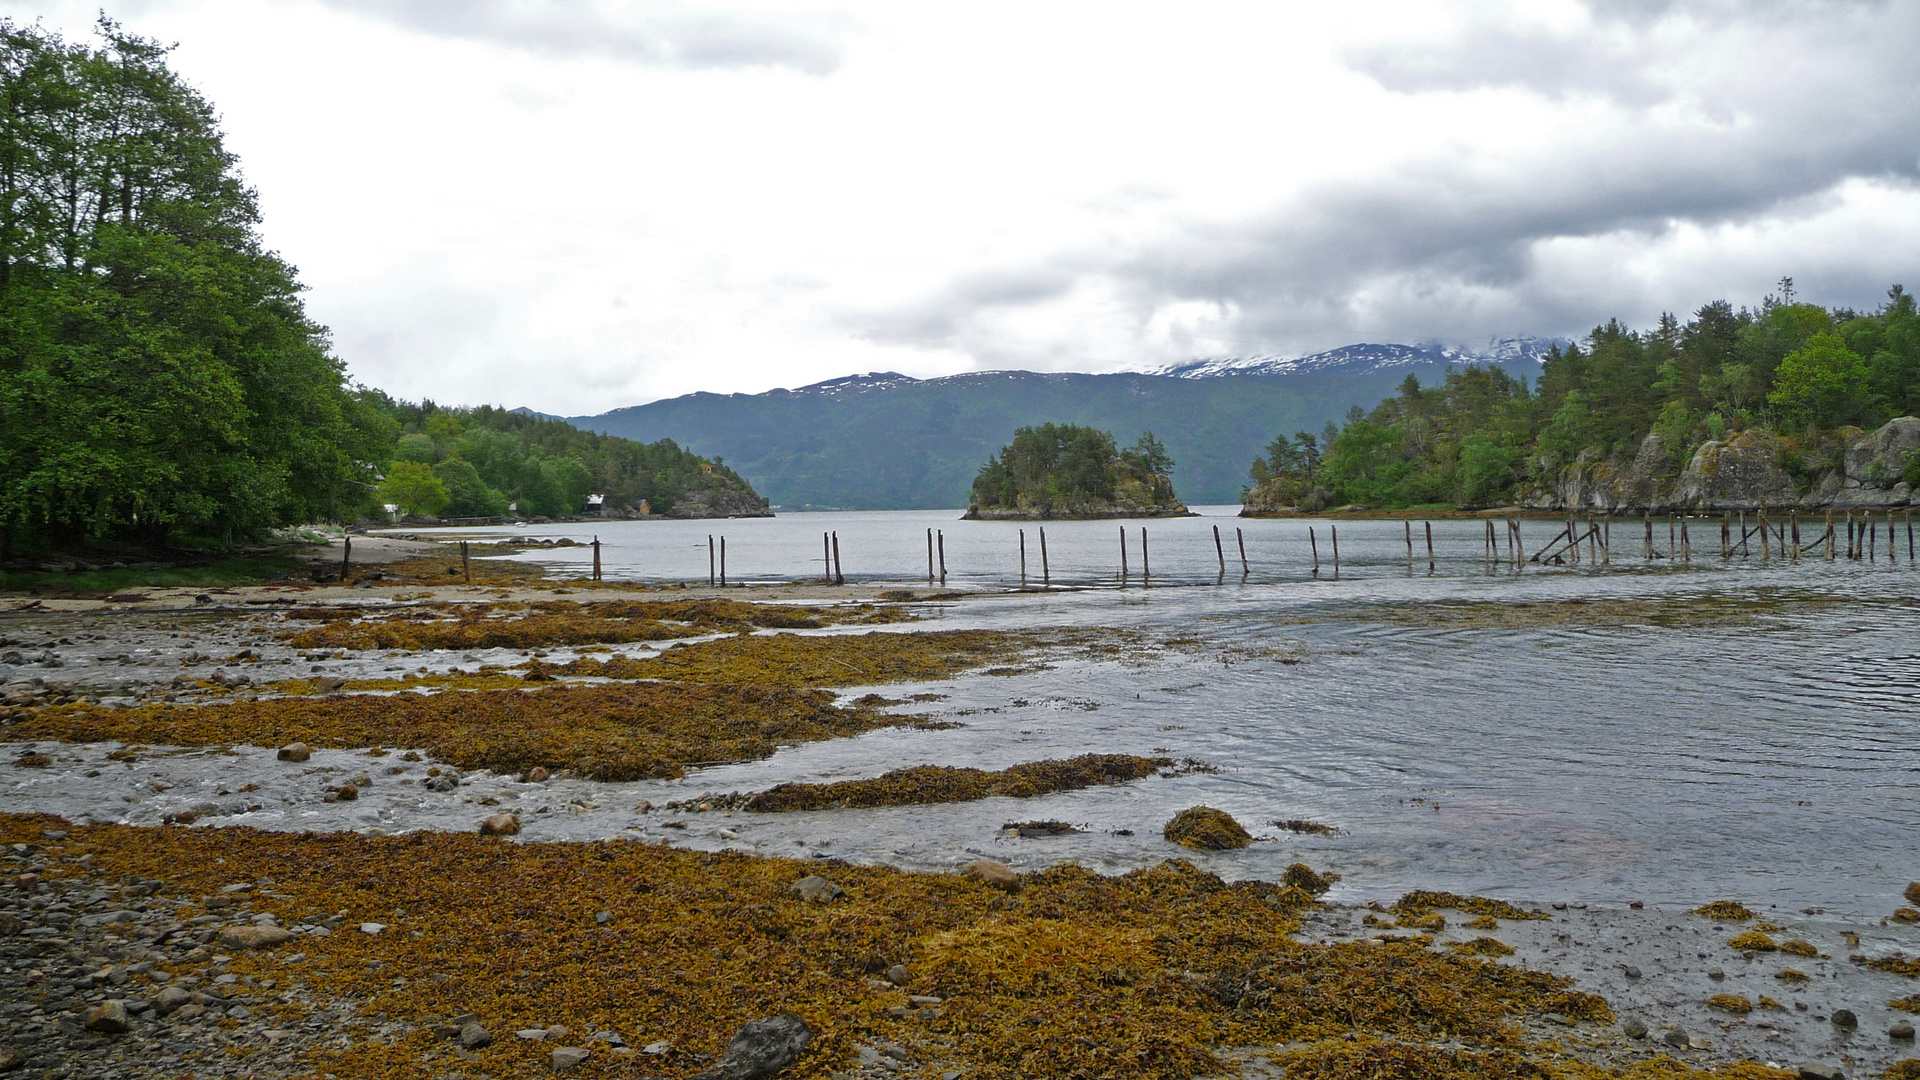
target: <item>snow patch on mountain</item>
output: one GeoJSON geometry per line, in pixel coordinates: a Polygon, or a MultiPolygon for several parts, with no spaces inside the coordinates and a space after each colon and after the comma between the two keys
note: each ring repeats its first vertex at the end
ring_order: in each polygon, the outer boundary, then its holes
{"type": "Polygon", "coordinates": [[[1481,348],[1434,344],[1359,343],[1309,355],[1293,357],[1265,354],[1242,357],[1201,358],[1147,370],[1143,373],[1184,378],[1206,378],[1236,375],[1280,375],[1334,371],[1361,372],[1428,365],[1539,365],[1554,346],[1568,344],[1564,339],[1517,336],[1491,339],[1481,348]]]}

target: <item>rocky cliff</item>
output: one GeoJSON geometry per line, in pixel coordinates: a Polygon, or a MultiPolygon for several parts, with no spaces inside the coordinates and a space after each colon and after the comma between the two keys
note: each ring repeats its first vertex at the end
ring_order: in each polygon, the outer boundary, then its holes
{"type": "Polygon", "coordinates": [[[1908,454],[1920,448],[1920,417],[1898,417],[1871,433],[1847,428],[1816,444],[1754,428],[1700,444],[1677,473],[1660,435],[1649,434],[1630,460],[1609,459],[1589,450],[1550,481],[1522,494],[1522,504],[1534,509],[1609,511],[1613,512],[1711,510],[1737,511],[1770,508],[1820,509],[1911,505],[1914,491],[1903,479],[1908,454]]]}

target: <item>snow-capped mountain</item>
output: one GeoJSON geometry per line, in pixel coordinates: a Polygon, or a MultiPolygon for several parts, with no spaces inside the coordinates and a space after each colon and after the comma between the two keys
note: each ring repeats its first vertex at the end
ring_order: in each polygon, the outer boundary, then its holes
{"type": "Polygon", "coordinates": [[[1409,345],[1403,344],[1359,343],[1309,355],[1294,357],[1263,355],[1198,359],[1148,370],[1144,373],[1185,378],[1206,378],[1233,375],[1279,375],[1326,371],[1378,371],[1411,366],[1460,364],[1539,365],[1553,346],[1567,344],[1563,339],[1522,336],[1491,339],[1480,349],[1434,344],[1409,345]]]}

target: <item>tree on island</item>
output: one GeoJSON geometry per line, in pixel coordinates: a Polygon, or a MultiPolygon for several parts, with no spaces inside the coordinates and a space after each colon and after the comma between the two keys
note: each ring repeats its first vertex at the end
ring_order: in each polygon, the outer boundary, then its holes
{"type": "Polygon", "coordinates": [[[1120,450],[1110,432],[1078,425],[1050,423],[1017,429],[1012,442],[990,458],[977,475],[972,488],[970,512],[990,516],[997,512],[1034,516],[1104,516],[1128,508],[1150,512],[1185,512],[1172,489],[1170,474],[1175,464],[1165,447],[1151,432],[1143,433],[1133,446],[1120,450]]]}

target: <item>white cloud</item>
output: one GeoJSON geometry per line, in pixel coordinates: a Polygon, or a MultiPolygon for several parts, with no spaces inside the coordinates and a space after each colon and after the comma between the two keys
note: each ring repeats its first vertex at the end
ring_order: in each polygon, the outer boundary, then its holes
{"type": "MultiPolygon", "coordinates": [[[[1311,350],[1358,340],[1482,340],[1497,333],[1577,334],[1615,314],[1637,324],[1720,297],[1749,303],[1787,273],[1809,299],[1871,307],[1891,282],[1911,279],[1920,247],[1920,73],[1906,59],[1920,33],[1920,8],[1880,3],[1388,3],[1360,8],[1215,3],[1166,8],[1090,4],[719,6],[548,0],[146,0],[116,12],[132,30],[180,44],[174,64],[222,110],[230,143],[262,195],[267,241],[301,267],[312,308],[359,379],[407,395],[585,413],[692,390],[751,391],[881,368],[928,376],[973,368],[1113,369],[1210,354],[1311,350]]],[[[47,3],[32,15],[84,35],[92,3],[47,3]]]]}

